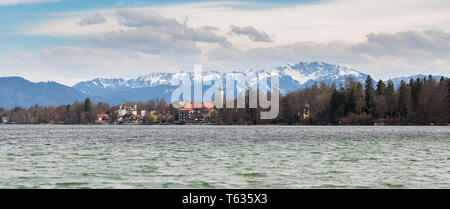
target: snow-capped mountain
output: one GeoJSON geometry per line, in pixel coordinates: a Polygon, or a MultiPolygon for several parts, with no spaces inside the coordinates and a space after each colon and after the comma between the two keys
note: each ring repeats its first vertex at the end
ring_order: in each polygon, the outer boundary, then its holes
{"type": "MultiPolygon", "coordinates": [[[[328,84],[335,83],[337,84],[345,82],[348,77],[352,77],[359,81],[363,82],[367,75],[352,69],[342,66],[334,65],[321,62],[317,62],[307,63],[301,62],[298,64],[287,64],[276,68],[275,70],[280,76],[280,83],[286,83],[281,81],[290,81],[289,85],[297,89],[310,86],[316,82],[324,82],[328,84]]],[[[135,79],[125,80],[120,78],[118,79],[109,79],[99,78],[89,81],[81,82],[75,85],[74,88],[85,93],[96,95],[103,95],[117,90],[154,87],[159,86],[179,86],[178,78],[182,78],[184,76],[189,76],[192,80],[193,76],[193,72],[166,73],[159,73],[152,73],[148,75],[139,77],[135,79]]],[[[228,72],[227,75],[235,76],[242,74],[248,75],[255,72],[258,76],[269,75],[272,70],[248,70],[246,71],[238,71],[228,72]]],[[[203,71],[203,81],[210,81],[218,77],[225,78],[224,73],[216,71],[203,71]]]]}
{"type": "Polygon", "coordinates": [[[368,75],[346,67],[344,66],[335,65],[321,62],[315,62],[309,63],[301,62],[297,64],[288,64],[275,68],[279,71],[280,77],[280,87],[285,93],[297,90],[298,89],[309,87],[317,83],[323,82],[329,85],[334,83],[337,85],[344,84],[347,78],[351,77],[360,82],[365,82],[365,80],[368,75]]]}
{"type": "MultiPolygon", "coordinates": [[[[72,87],[84,93],[99,96],[110,101],[107,101],[114,104],[128,101],[143,101],[157,97],[166,99],[166,101],[170,101],[170,93],[180,85],[180,80],[187,75],[192,81],[194,77],[194,72],[163,73],[159,72],[136,78],[136,79],[125,80],[120,78],[116,79],[109,79],[99,78],[92,80],[79,83],[72,87]]],[[[240,76],[252,75],[253,73],[259,77],[266,76],[266,77],[275,72],[279,75],[280,89],[283,94],[307,87],[311,86],[315,83],[324,82],[329,85],[335,83],[338,85],[345,82],[347,78],[352,77],[357,81],[364,82],[368,75],[346,67],[320,62],[305,63],[307,62],[301,62],[297,64],[287,64],[278,67],[273,70],[258,70],[236,71],[226,73],[227,76],[235,77],[240,76]]],[[[225,73],[216,71],[203,71],[203,82],[211,81],[217,78],[221,78],[225,84],[225,73]]],[[[248,80],[249,86],[254,86],[256,79],[248,80]]],[[[204,84],[204,88],[209,87],[204,84]]]]}

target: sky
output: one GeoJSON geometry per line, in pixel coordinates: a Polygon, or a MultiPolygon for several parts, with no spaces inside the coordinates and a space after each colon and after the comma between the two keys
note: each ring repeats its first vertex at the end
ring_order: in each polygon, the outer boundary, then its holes
{"type": "Polygon", "coordinates": [[[82,81],[97,78],[133,78],[155,72],[192,71],[195,64],[201,64],[206,69],[224,71],[256,69],[269,69],[288,63],[319,61],[346,66],[371,75],[375,80],[419,74],[428,74],[450,76],[450,7],[450,0],[402,0],[390,1],[368,0],[354,0],[216,1],[192,1],[170,0],[161,1],[109,0],[0,0],[0,76],[20,76],[33,81],[56,81],[70,86],[82,81]]]}

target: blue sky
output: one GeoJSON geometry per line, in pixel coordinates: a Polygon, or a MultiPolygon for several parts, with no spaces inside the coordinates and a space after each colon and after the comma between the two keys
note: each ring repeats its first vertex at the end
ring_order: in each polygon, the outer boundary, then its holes
{"type": "Polygon", "coordinates": [[[290,62],[311,61],[321,61],[344,65],[369,74],[380,79],[424,73],[450,76],[450,2],[445,0],[399,0],[387,3],[374,0],[352,0],[256,1],[185,1],[177,0],[161,1],[99,0],[0,0],[0,76],[21,76],[33,81],[54,80],[71,86],[79,81],[101,77],[121,77],[128,78],[144,75],[148,72],[190,70],[194,64],[203,64],[206,68],[222,70],[242,70],[252,68],[270,68],[290,62]]]}

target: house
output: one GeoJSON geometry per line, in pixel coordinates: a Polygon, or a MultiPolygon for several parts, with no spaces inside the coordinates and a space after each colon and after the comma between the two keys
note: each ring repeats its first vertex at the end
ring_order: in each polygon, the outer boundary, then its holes
{"type": "Polygon", "coordinates": [[[310,108],[309,103],[306,103],[303,109],[302,114],[302,119],[306,119],[310,118],[310,108]]]}
{"type": "Polygon", "coordinates": [[[190,108],[180,108],[182,109],[178,109],[178,120],[181,121],[191,120],[193,117],[194,113],[194,109],[190,108]]]}
{"type": "Polygon", "coordinates": [[[130,115],[124,119],[123,124],[127,124],[132,125],[134,124],[135,125],[144,123],[143,122],[143,117],[145,116],[139,115],[130,115]]]}
{"type": "Polygon", "coordinates": [[[110,118],[108,114],[97,114],[96,118],[97,118],[98,121],[110,120],[108,119],[110,118]]]}
{"type": "Polygon", "coordinates": [[[119,108],[118,113],[118,117],[121,117],[127,114],[130,114],[137,115],[137,105],[131,106],[133,105],[127,104],[123,104],[125,105],[120,105],[119,108]]]}
{"type": "Polygon", "coordinates": [[[180,106],[186,108],[191,108],[196,109],[200,107],[201,108],[211,109],[215,107],[214,103],[206,102],[188,102],[178,101],[178,106],[180,106]]]}
{"type": "Polygon", "coordinates": [[[125,104],[124,104],[119,106],[119,110],[117,112],[117,122],[125,124],[139,124],[143,123],[143,118],[147,115],[147,111],[145,110],[138,109],[136,103],[135,105],[125,104]]]}
{"type": "Polygon", "coordinates": [[[9,123],[8,122],[8,117],[2,117],[0,123],[5,124],[9,123]]]}
{"type": "Polygon", "coordinates": [[[205,122],[205,119],[209,118],[215,113],[214,104],[212,103],[195,103],[191,102],[189,103],[179,102],[179,105],[184,107],[177,110],[177,114],[176,114],[178,122],[179,121],[191,121],[197,123],[205,122]],[[201,108],[196,108],[196,107],[200,107],[201,108]]]}
{"type": "Polygon", "coordinates": [[[109,120],[110,120],[110,116],[107,114],[98,114],[96,115],[96,119],[95,123],[98,124],[108,124],[109,120]]]}

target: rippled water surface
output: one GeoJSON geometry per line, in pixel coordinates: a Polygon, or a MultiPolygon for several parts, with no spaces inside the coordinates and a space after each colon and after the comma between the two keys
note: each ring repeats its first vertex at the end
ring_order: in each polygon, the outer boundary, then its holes
{"type": "Polygon", "coordinates": [[[48,126],[2,125],[0,129],[0,188],[450,188],[450,127],[390,127],[272,126],[48,126]]]}

